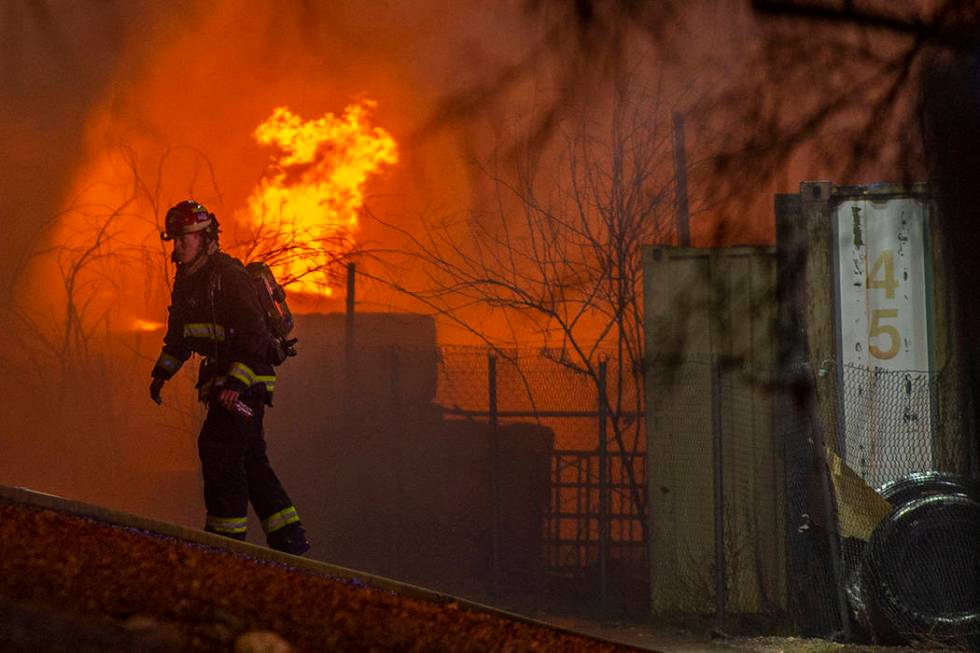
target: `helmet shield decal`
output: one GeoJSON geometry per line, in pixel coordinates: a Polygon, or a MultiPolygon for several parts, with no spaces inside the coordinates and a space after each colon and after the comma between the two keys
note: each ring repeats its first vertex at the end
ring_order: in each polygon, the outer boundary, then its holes
{"type": "Polygon", "coordinates": [[[165,219],[165,228],[161,235],[161,239],[168,241],[185,234],[205,230],[217,224],[213,214],[209,213],[204,206],[194,200],[186,200],[172,207],[167,213],[165,219]]]}

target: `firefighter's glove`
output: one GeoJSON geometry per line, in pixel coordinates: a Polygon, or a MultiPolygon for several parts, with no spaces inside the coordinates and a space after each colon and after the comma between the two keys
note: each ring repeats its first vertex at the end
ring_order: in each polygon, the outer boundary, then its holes
{"type": "Polygon", "coordinates": [[[276,338],[271,341],[269,350],[268,361],[273,365],[277,366],[281,364],[289,357],[296,355],[295,344],[298,340],[296,338],[290,339],[276,338]]]}
{"type": "Polygon", "coordinates": [[[240,394],[238,390],[229,389],[228,387],[221,390],[218,399],[219,403],[226,409],[230,411],[235,410],[235,404],[239,399],[240,394]]]}
{"type": "Polygon", "coordinates": [[[149,387],[150,398],[158,405],[162,403],[161,392],[162,387],[164,386],[165,380],[155,376],[149,387]]]}

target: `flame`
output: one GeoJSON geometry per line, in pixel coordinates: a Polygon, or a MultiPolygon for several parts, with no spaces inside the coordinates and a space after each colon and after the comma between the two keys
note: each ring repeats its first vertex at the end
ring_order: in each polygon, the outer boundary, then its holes
{"type": "Polygon", "coordinates": [[[151,332],[164,329],[165,325],[164,323],[160,322],[135,318],[132,324],[132,330],[138,332],[151,332]]]}
{"type": "Polygon", "coordinates": [[[260,145],[273,146],[278,151],[267,175],[262,178],[247,201],[248,221],[258,234],[265,234],[265,250],[273,253],[265,258],[282,284],[290,284],[290,291],[327,296],[331,294],[327,272],[330,263],[353,245],[353,235],[364,200],[363,189],[369,175],[397,162],[396,142],[386,130],[370,126],[370,115],[377,103],[366,100],[347,107],[340,117],[328,113],[318,119],[305,121],[285,107],[278,107],[252,134],[260,145]]]}

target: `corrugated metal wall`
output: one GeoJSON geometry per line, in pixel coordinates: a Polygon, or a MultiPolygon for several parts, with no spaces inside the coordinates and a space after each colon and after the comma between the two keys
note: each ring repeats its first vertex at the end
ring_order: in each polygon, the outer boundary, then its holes
{"type": "Polygon", "coordinates": [[[785,609],[785,546],[781,447],[773,433],[771,374],[775,364],[775,249],[745,247],[709,250],[650,247],[645,250],[646,402],[648,414],[648,465],[651,548],[651,605],[654,613],[713,613],[716,603],[716,473],[713,454],[718,428],[722,450],[721,475],[726,607],[727,613],[770,614],[785,609]]]}

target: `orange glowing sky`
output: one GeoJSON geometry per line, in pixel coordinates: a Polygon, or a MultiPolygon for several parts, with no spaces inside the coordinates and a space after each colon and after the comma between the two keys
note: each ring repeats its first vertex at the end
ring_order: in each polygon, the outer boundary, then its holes
{"type": "MultiPolygon", "coordinates": [[[[172,274],[157,235],[165,208],[189,196],[201,201],[219,216],[227,245],[262,220],[274,222],[307,240],[326,239],[339,228],[358,231],[366,242],[378,239],[370,225],[357,225],[357,210],[366,202],[381,215],[406,219],[420,206],[465,205],[470,186],[453,133],[439,134],[408,150],[399,146],[432,110],[439,94],[432,77],[446,72],[445,46],[412,59],[402,58],[412,26],[432,21],[433,11],[396,11],[369,24],[377,8],[358,13],[335,7],[336,18],[347,23],[335,26],[322,16],[323,33],[313,34],[296,19],[299,12],[221,2],[195,5],[191,15],[152,15],[152,29],[131,34],[110,84],[90,108],[85,123],[81,161],[69,181],[49,243],[56,246],[80,244],[91,238],[94,227],[115,209],[125,207],[113,220],[110,246],[130,253],[124,265],[99,269],[96,275],[113,280],[95,295],[92,312],[121,311],[124,329],[135,319],[152,320],[167,306],[167,277],[172,274]],[[344,38],[366,39],[359,46],[336,37],[347,28],[344,38]],[[435,170],[438,174],[438,192],[432,193],[435,170]]],[[[25,295],[42,305],[61,282],[58,264],[49,258],[35,261],[25,295]]],[[[290,292],[329,293],[328,281],[305,270],[318,262],[307,257],[286,263],[276,272],[288,280],[299,278],[290,292]]],[[[42,307],[57,313],[57,305],[42,307]]]]}
{"type": "MultiPolygon", "coordinates": [[[[538,36],[522,2],[486,3],[289,3],[279,6],[224,1],[174,3],[165,9],[152,3],[127,5],[119,24],[79,15],[72,20],[115,38],[105,42],[103,77],[86,87],[88,101],[73,118],[81,127],[64,136],[73,152],[62,186],[45,197],[43,220],[58,214],[39,246],[80,245],[115,210],[105,247],[124,254],[111,266],[106,258],[90,265],[91,315],[118,314],[119,328],[132,329],[136,319],[155,323],[164,314],[172,268],[157,235],[165,208],[191,196],[219,215],[228,247],[259,222],[271,219],[317,241],[353,227],[357,243],[397,249],[390,233],[370,221],[355,222],[359,206],[412,232],[421,216],[465,215],[497,200],[472,163],[491,152],[505,123],[530,114],[553,93],[553,75],[544,69],[485,106],[474,120],[418,135],[445,95],[524,57],[538,36]],[[357,123],[358,139],[334,133],[344,143],[341,159],[320,156],[328,150],[303,140],[272,137],[270,127],[297,137],[309,131],[338,129],[357,123]],[[345,192],[324,191],[324,180],[345,192]]],[[[17,291],[43,313],[58,314],[63,273],[53,256],[35,257],[17,291]]],[[[290,291],[327,294],[328,280],[306,273],[310,260],[285,263],[276,272],[287,279],[300,278],[290,291]]],[[[715,17],[684,38],[690,43],[705,41],[735,47],[726,22],[715,17]]],[[[744,219],[741,242],[764,242],[771,237],[770,217],[744,219]]],[[[365,306],[390,307],[391,297],[367,297],[365,306]]],[[[637,75],[657,83],[659,70],[636,67],[637,75]]],[[[710,233],[712,220],[705,218],[691,229],[710,233]]],[[[76,53],[100,52],[97,38],[76,53]]],[[[38,135],[40,147],[55,154],[59,149],[38,135]]],[[[336,310],[329,302],[310,309],[336,310]]]]}

